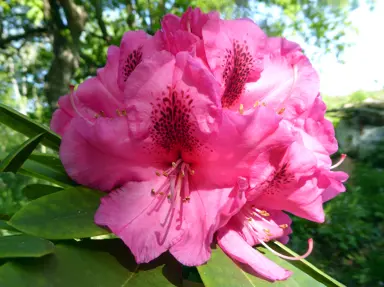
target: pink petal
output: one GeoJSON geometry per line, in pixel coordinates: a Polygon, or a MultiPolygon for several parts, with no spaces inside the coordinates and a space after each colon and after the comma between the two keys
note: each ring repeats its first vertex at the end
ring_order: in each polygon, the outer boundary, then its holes
{"type": "Polygon", "coordinates": [[[271,281],[280,280],[284,280],[288,278],[292,273],[292,272],[280,267],[275,263],[268,259],[259,252],[246,243],[240,235],[236,232],[230,229],[224,228],[218,233],[218,243],[223,250],[233,259],[237,261],[248,265],[256,274],[265,278],[271,281]]]}
{"type": "Polygon", "coordinates": [[[123,95],[119,89],[117,80],[118,78],[118,74],[120,54],[120,48],[116,46],[109,46],[107,54],[107,61],[105,67],[101,68],[97,70],[97,76],[106,88],[115,99],[119,102],[123,102],[123,95]]]}
{"type": "Polygon", "coordinates": [[[330,200],[339,194],[343,192],[345,192],[346,189],[343,183],[347,180],[349,176],[344,172],[339,171],[337,172],[327,172],[326,175],[330,181],[330,185],[328,187],[322,194],[322,198],[323,202],[329,201],[330,200]]]}
{"type": "Polygon", "coordinates": [[[100,225],[107,226],[118,236],[124,241],[134,255],[137,263],[146,263],[156,258],[180,240],[184,233],[186,228],[180,221],[182,216],[179,207],[172,209],[165,196],[159,197],[151,195],[151,189],[161,185],[165,178],[154,178],[154,180],[142,182],[130,182],[126,184],[120,189],[103,198],[100,206],[95,216],[95,222],[100,225]]]}
{"type": "Polygon", "coordinates": [[[212,151],[205,156],[203,161],[198,164],[196,170],[202,170],[203,171],[195,174],[201,182],[209,182],[213,185],[230,185],[235,181],[238,176],[249,177],[252,172],[251,167],[260,153],[275,146],[284,145],[292,141],[289,130],[279,128],[280,117],[270,109],[263,107],[259,107],[252,112],[244,115],[240,115],[228,110],[224,111],[222,124],[219,133],[210,144],[212,151]]]}
{"type": "Polygon", "coordinates": [[[241,100],[245,108],[251,108],[256,101],[263,102],[272,107],[277,111],[283,113],[284,118],[293,119],[311,107],[319,91],[319,79],[317,74],[306,57],[302,53],[299,46],[282,38],[268,38],[268,46],[265,52],[264,61],[264,69],[259,80],[252,83],[247,84],[245,97],[241,100]]]}
{"type": "Polygon", "coordinates": [[[110,190],[125,183],[129,180],[142,180],[155,173],[154,167],[149,164],[145,154],[138,152],[137,147],[128,136],[129,127],[127,119],[123,117],[110,119],[108,118],[99,118],[94,124],[90,124],[79,118],[73,120],[63,137],[60,150],[60,157],[69,176],[79,183],[84,185],[103,190],[110,190]]]}
{"type": "Polygon", "coordinates": [[[171,247],[170,251],[175,258],[184,265],[191,266],[200,265],[204,263],[209,259],[211,252],[210,246],[212,242],[214,233],[221,227],[226,224],[231,217],[239,211],[246,201],[244,191],[245,187],[244,183],[241,183],[242,187],[208,190],[194,190],[191,194],[191,199],[188,203],[184,205],[183,215],[185,219],[186,232],[180,241],[171,247]]]}
{"type": "Polygon", "coordinates": [[[141,62],[145,58],[153,56],[153,53],[159,50],[159,43],[149,35],[142,31],[130,31],[125,33],[121,41],[118,74],[118,85],[121,91],[124,91],[125,83],[132,73],[141,62]]]}

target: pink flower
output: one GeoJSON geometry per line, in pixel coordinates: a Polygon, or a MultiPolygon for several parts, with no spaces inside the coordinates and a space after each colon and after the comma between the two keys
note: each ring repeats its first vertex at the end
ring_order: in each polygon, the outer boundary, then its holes
{"type": "Polygon", "coordinates": [[[233,216],[229,223],[218,231],[218,244],[231,258],[238,262],[243,263],[248,271],[271,281],[286,279],[293,273],[279,266],[265,257],[251,246],[261,244],[277,256],[290,260],[298,260],[306,257],[311,253],[313,246],[313,240],[308,240],[309,246],[308,250],[304,255],[296,257],[291,257],[280,254],[275,251],[265,243],[271,240],[277,239],[286,245],[289,239],[288,236],[292,231],[290,227],[291,221],[288,215],[278,210],[274,210],[256,207],[257,201],[247,203],[237,215],[233,216]]]}
{"type": "MultiPolygon", "coordinates": [[[[287,243],[291,221],[284,211],[318,222],[324,222],[323,202],[344,191],[342,183],[347,179],[346,174],[331,171],[332,163],[329,155],[338,149],[333,127],[324,117],[325,106],[320,97],[318,76],[298,45],[281,38],[268,38],[253,21],[243,19],[230,21],[220,20],[218,13],[203,14],[199,9],[189,9],[181,18],[167,14],[162,21],[162,29],[152,37],[143,32],[126,32],[119,47],[110,46],[106,66],[98,71],[97,77],[88,79],[61,99],[51,122],[51,128],[63,137],[59,155],[68,174],[79,183],[109,192],[102,200],[95,217],[96,223],[107,227],[122,239],[131,250],[138,263],[148,262],[168,250],[184,265],[201,265],[209,259],[211,246],[216,230],[219,244],[232,258],[247,265],[257,274],[271,280],[285,280],[291,273],[265,258],[251,247],[257,244],[265,244],[268,240],[277,239],[287,243]]],[[[310,249],[301,258],[310,253],[313,245],[310,240],[310,249]]]]}
{"type": "MultiPolygon", "coordinates": [[[[268,108],[260,107],[246,116],[239,118],[224,114],[219,101],[219,86],[210,72],[199,60],[184,52],[173,55],[163,50],[140,60],[128,74],[121,72],[122,53],[128,54],[120,47],[120,55],[108,59],[106,69],[112,69],[109,80],[104,83],[100,75],[81,84],[68,98],[72,99],[72,119],[66,123],[60,153],[62,161],[69,175],[79,183],[107,191],[115,189],[111,194],[103,199],[95,218],[97,224],[107,226],[127,244],[135,256],[138,263],[150,261],[168,250],[184,265],[198,265],[207,261],[210,255],[210,247],[215,231],[225,224],[245,203],[245,191],[249,185],[244,178],[249,176],[249,166],[261,151],[291,140],[288,132],[279,127],[281,117],[268,108]],[[94,101],[86,101],[92,93],[94,101]],[[263,121],[263,126],[254,125],[263,121]],[[91,83],[98,85],[98,91],[91,83]],[[96,116],[89,117],[94,111],[96,116]]],[[[145,43],[142,50],[146,49],[145,43]]]]}

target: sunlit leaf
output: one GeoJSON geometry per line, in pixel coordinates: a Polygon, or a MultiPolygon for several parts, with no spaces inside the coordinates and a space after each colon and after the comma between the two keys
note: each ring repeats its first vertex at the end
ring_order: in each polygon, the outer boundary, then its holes
{"type": "Polygon", "coordinates": [[[48,240],[28,235],[21,234],[19,235],[4,236],[0,237],[0,258],[5,258],[28,257],[40,257],[52,253],[54,250],[54,244],[48,240]]]}
{"type": "Polygon", "coordinates": [[[299,266],[306,263],[298,261],[293,266],[292,261],[287,261],[271,253],[270,251],[263,247],[258,247],[257,249],[270,259],[282,267],[292,271],[293,275],[288,279],[284,281],[279,281],[272,283],[249,273],[242,268],[241,268],[233,261],[219,248],[213,250],[211,259],[207,264],[197,267],[200,275],[206,287],[233,286],[251,287],[258,286],[309,286],[313,287],[334,286],[342,287],[345,286],[323,273],[318,273],[318,270],[311,269],[311,272],[305,273],[310,270],[303,271],[299,266]],[[314,271],[317,276],[312,276],[314,271]]]}
{"type": "Polygon", "coordinates": [[[28,158],[43,138],[45,133],[41,133],[34,137],[29,139],[22,144],[18,147],[12,152],[3,160],[1,161],[0,166],[0,172],[12,172],[16,173],[28,158]]]}
{"type": "Polygon", "coordinates": [[[58,244],[54,254],[43,257],[45,258],[12,261],[0,267],[0,286],[15,287],[33,286],[34,287],[58,287],[97,286],[120,287],[158,287],[181,286],[181,274],[180,267],[170,255],[164,255],[149,264],[137,265],[134,260],[127,247],[119,240],[94,240],[91,242],[84,242],[68,244],[58,244]]]}
{"type": "Polygon", "coordinates": [[[26,116],[7,106],[0,104],[0,122],[17,131],[29,137],[34,137],[39,134],[46,133],[43,140],[42,139],[42,144],[55,150],[58,150],[60,145],[61,140],[59,136],[53,132],[47,127],[41,124],[35,122],[30,119],[26,116]]]}
{"type": "Polygon", "coordinates": [[[98,226],[94,222],[94,215],[100,203],[100,198],[105,195],[104,193],[82,187],[73,187],[42,197],[30,202],[15,214],[9,221],[10,225],[27,234],[49,239],[61,239],[82,238],[95,236],[109,233],[108,231],[98,226]]]}

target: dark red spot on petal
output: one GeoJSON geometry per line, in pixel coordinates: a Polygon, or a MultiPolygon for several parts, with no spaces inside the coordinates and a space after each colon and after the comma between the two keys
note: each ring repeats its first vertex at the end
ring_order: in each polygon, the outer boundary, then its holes
{"type": "Polygon", "coordinates": [[[151,136],[155,144],[169,152],[169,151],[186,152],[191,152],[200,146],[200,142],[194,135],[196,128],[195,124],[191,120],[190,115],[192,107],[193,99],[189,99],[189,94],[185,94],[183,91],[179,92],[169,88],[169,93],[164,95],[163,99],[157,99],[157,103],[151,105],[154,107],[158,106],[158,109],[154,109],[155,112],[151,114],[152,125],[151,136]]]}
{"type": "Polygon", "coordinates": [[[141,62],[142,58],[142,47],[138,47],[137,49],[132,51],[127,57],[124,63],[124,65],[122,71],[122,76],[124,81],[124,83],[139,63],[141,62]]]}
{"type": "Polygon", "coordinates": [[[233,45],[233,50],[227,49],[223,64],[224,68],[223,75],[223,80],[225,84],[225,90],[221,100],[223,107],[228,108],[234,105],[241,95],[243,91],[250,72],[252,71],[254,63],[254,59],[248,49],[247,43],[245,41],[242,44],[237,41],[235,41],[233,45]]]}

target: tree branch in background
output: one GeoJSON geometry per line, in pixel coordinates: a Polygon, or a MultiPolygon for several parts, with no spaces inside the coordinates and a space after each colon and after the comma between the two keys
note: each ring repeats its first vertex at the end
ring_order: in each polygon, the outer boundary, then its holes
{"type": "Polygon", "coordinates": [[[3,39],[0,39],[0,48],[5,48],[6,45],[14,41],[25,39],[36,36],[41,36],[42,34],[46,34],[48,31],[47,27],[38,27],[36,28],[26,29],[24,33],[13,35],[3,39]]]}
{"type": "Polygon", "coordinates": [[[102,4],[101,0],[93,0],[96,12],[96,18],[104,39],[107,43],[110,43],[111,38],[108,35],[106,27],[104,21],[103,22],[102,11],[103,11],[102,4]]]}
{"type": "Polygon", "coordinates": [[[135,20],[135,16],[133,12],[133,7],[132,0],[128,0],[126,1],[127,5],[127,23],[130,29],[131,27],[132,29],[135,20]]]}

